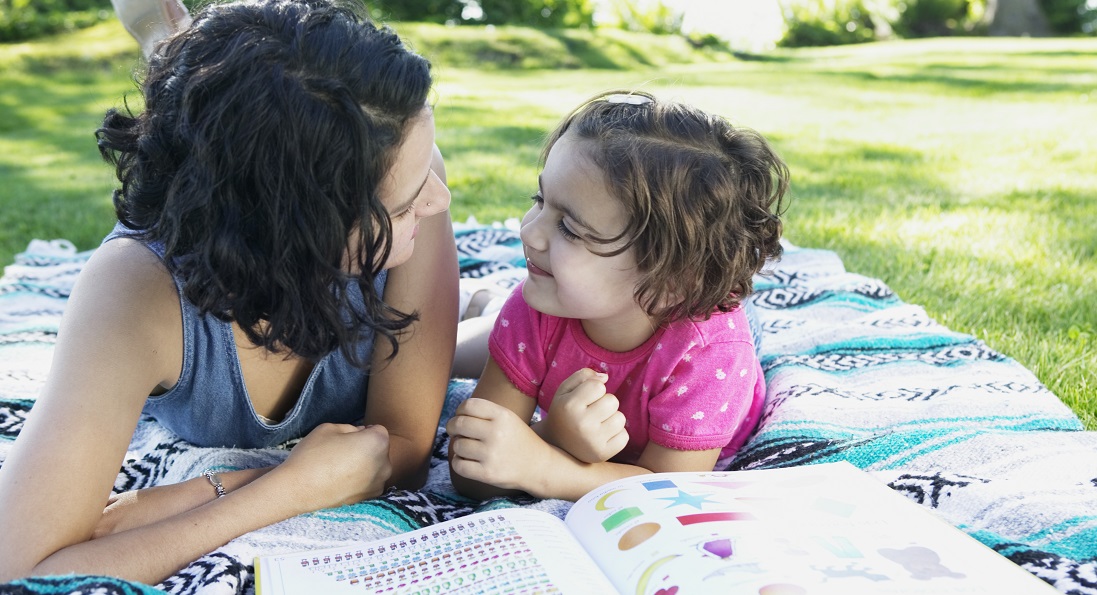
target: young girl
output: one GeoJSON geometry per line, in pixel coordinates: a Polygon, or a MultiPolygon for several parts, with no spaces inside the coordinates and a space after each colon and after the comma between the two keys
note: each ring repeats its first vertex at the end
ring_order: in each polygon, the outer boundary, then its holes
{"type": "Polygon", "coordinates": [[[121,187],[113,198],[120,223],[86,263],[66,307],[49,376],[0,473],[0,582],[29,575],[106,574],[153,584],[234,537],[295,515],[377,496],[390,484],[417,488],[424,479],[444,398],[457,329],[457,257],[447,209],[449,200],[428,100],[432,81],[428,61],[407,50],[395,35],[326,0],[264,0],[208,5],[186,29],[154,47],[143,83],[144,105],[139,113],[111,109],[97,135],[101,153],[116,165],[121,187]],[[304,436],[284,462],[274,468],[198,473],[190,480],[108,498],[140,416],[149,415],[183,439],[199,446],[268,447],[304,436]]]}
{"type": "Polygon", "coordinates": [[[766,387],[741,302],[752,291],[752,277],[768,260],[780,257],[781,214],[788,183],[787,168],[760,135],[688,106],[633,92],[604,94],[581,106],[563,121],[547,142],[539,188],[520,228],[529,276],[502,307],[489,340],[490,356],[474,393],[449,422],[451,477],[459,491],[479,498],[519,491],[538,497],[574,500],[596,486],[617,478],[648,472],[706,470],[735,453],[753,431],[764,404],[766,387]],[[528,426],[537,405],[546,412],[543,422],[528,426]]]}

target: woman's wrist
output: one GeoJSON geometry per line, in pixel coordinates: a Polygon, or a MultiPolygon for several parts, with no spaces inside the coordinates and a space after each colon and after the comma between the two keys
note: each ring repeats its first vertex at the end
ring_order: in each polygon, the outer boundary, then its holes
{"type": "Polygon", "coordinates": [[[234,470],[230,471],[219,471],[214,468],[208,469],[193,480],[202,484],[207,496],[206,500],[213,500],[220,496],[220,492],[214,484],[215,479],[219,481],[223,494],[227,495],[252,482],[269,472],[273,467],[266,467],[262,468],[234,470]]]}

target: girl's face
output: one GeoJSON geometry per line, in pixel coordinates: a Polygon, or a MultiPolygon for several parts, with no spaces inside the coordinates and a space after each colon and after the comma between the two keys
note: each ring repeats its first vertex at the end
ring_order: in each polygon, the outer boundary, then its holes
{"type": "Polygon", "coordinates": [[[402,144],[397,148],[393,165],[380,185],[379,192],[382,201],[389,213],[392,232],[392,247],[384,268],[389,269],[405,262],[412,256],[419,220],[448,210],[451,193],[435,171],[435,167],[441,168],[441,156],[436,149],[433,113],[425,107],[423,113],[408,123],[409,128],[402,144]]]}
{"type": "Polygon", "coordinates": [[[580,319],[589,337],[604,348],[616,351],[625,351],[639,345],[655,331],[651,320],[635,300],[633,292],[640,278],[632,248],[616,256],[606,257],[594,253],[611,251],[624,243],[600,244],[588,238],[613,238],[625,228],[626,214],[618,200],[611,195],[604,173],[588,157],[589,142],[566,132],[550,149],[533,204],[522,220],[520,235],[523,243],[529,274],[523,289],[523,296],[528,304],[538,311],[555,316],[580,319]]]}

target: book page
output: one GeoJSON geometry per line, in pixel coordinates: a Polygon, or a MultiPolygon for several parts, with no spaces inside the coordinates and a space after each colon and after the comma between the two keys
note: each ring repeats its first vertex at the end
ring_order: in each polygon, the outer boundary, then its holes
{"type": "Polygon", "coordinates": [[[566,516],[569,527],[621,593],[643,595],[682,593],[738,593],[764,595],[847,594],[864,591],[876,594],[1057,593],[1050,586],[847,462],[779,469],[704,473],[667,473],[639,476],[610,483],[582,497],[566,516]]]}
{"type": "Polygon", "coordinates": [[[550,514],[534,510],[513,508],[478,513],[386,539],[364,544],[306,552],[262,557],[256,560],[257,592],[263,595],[300,595],[317,593],[406,594],[581,593],[592,587],[603,593],[611,593],[613,588],[560,520],[550,514]]]}

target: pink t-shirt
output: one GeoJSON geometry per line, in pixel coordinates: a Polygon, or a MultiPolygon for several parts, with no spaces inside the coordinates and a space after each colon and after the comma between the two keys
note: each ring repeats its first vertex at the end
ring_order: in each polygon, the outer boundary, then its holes
{"type": "Polygon", "coordinates": [[[536,400],[539,406],[550,416],[551,402],[560,384],[577,370],[586,367],[608,374],[607,391],[618,397],[629,435],[628,445],[613,460],[626,463],[636,463],[649,441],[675,450],[704,450],[722,448],[720,459],[734,454],[747,440],[761,416],[765,398],[764,377],[752,343],[748,322],[741,308],[729,313],[717,313],[706,321],[681,320],[659,329],[648,341],[630,352],[611,352],[596,345],[586,336],[580,321],[540,313],[526,304],[519,284],[501,310],[489,340],[489,353],[517,389],[536,400]]]}

